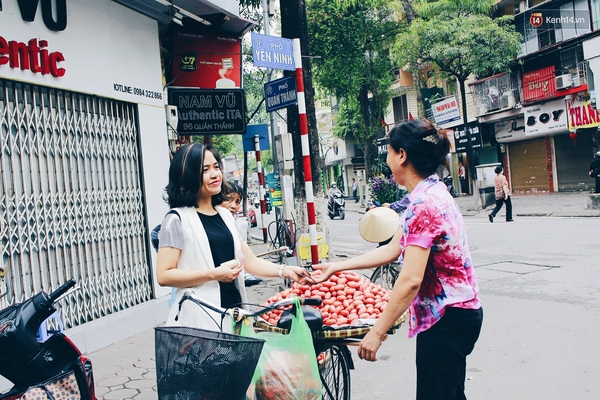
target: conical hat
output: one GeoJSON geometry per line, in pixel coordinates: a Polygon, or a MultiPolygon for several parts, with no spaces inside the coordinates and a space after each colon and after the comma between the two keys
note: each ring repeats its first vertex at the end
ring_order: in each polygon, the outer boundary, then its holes
{"type": "Polygon", "coordinates": [[[395,211],[388,207],[377,207],[365,213],[359,222],[359,234],[367,241],[373,243],[379,243],[390,239],[396,232],[399,226],[399,216],[395,211]]]}

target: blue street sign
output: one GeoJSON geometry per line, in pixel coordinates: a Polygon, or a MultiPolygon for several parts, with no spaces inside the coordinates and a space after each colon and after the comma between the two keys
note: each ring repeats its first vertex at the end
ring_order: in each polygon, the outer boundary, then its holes
{"type": "Polygon", "coordinates": [[[291,76],[275,80],[264,84],[264,89],[266,104],[266,111],[271,112],[283,108],[285,108],[297,102],[297,97],[295,77],[291,76]]]}
{"type": "Polygon", "coordinates": [[[293,57],[293,44],[292,40],[274,36],[259,34],[252,32],[251,36],[253,56],[253,62],[254,66],[268,68],[294,71],[296,69],[293,57]]]}
{"type": "Polygon", "coordinates": [[[268,124],[259,124],[255,125],[246,125],[246,132],[242,134],[243,140],[243,150],[247,152],[248,151],[255,151],[255,136],[258,135],[259,137],[259,147],[261,151],[270,149],[270,143],[268,135],[268,124]]]}

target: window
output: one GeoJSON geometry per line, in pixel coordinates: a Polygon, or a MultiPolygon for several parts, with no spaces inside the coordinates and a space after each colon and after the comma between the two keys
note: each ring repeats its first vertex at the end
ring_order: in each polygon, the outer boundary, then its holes
{"type": "Polygon", "coordinates": [[[403,121],[405,121],[409,119],[408,107],[406,94],[393,98],[393,106],[394,122],[397,123],[403,121]]]}
{"type": "Polygon", "coordinates": [[[600,29],[600,0],[591,0],[591,9],[592,21],[593,29],[596,30],[600,29]]]}

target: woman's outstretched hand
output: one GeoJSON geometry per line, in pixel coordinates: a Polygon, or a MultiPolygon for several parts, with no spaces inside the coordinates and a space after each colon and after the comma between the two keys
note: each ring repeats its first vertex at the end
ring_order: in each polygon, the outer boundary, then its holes
{"type": "Polygon", "coordinates": [[[288,266],[286,265],[283,270],[283,276],[301,284],[312,284],[316,283],[313,276],[305,269],[301,267],[295,266],[288,266]]]}
{"type": "Polygon", "coordinates": [[[316,270],[320,270],[322,272],[319,276],[315,276],[314,279],[314,283],[320,283],[328,280],[337,270],[335,267],[336,263],[331,262],[325,263],[314,265],[311,267],[316,270]]]}

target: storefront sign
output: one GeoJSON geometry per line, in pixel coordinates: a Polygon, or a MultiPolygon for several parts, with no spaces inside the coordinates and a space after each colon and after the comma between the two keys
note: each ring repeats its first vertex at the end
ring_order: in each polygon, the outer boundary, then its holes
{"type": "Polygon", "coordinates": [[[264,90],[266,103],[266,111],[270,112],[287,107],[296,103],[297,101],[297,96],[295,78],[296,77],[290,76],[266,83],[264,86],[264,90]]]}
{"type": "MultiPolygon", "coordinates": [[[[41,11],[43,22],[48,29],[56,32],[65,30],[67,25],[67,0],[56,0],[52,1],[48,0],[41,0],[41,11]],[[56,14],[56,20],[54,17],[56,14]]],[[[37,11],[39,0],[32,1],[16,0],[22,20],[26,22],[34,22],[37,11]]],[[[0,0],[0,11],[2,11],[2,1],[0,0]]]]}
{"type": "Polygon", "coordinates": [[[523,88],[523,102],[533,101],[555,97],[556,95],[555,70],[554,66],[550,66],[538,70],[525,73],[522,74],[523,88]]]}
{"type": "Polygon", "coordinates": [[[274,36],[259,34],[252,32],[251,36],[253,56],[253,66],[293,71],[296,69],[293,57],[293,47],[292,40],[274,36]]]}
{"type": "Polygon", "coordinates": [[[506,143],[524,140],[526,139],[525,130],[525,122],[523,117],[519,117],[514,119],[499,121],[494,124],[495,138],[498,143],[506,143]]]}
{"type": "Polygon", "coordinates": [[[432,105],[432,109],[435,122],[439,125],[443,125],[461,119],[457,101],[454,95],[442,101],[436,103],[432,105]]]}
{"type": "MultiPolygon", "coordinates": [[[[454,134],[456,149],[457,154],[458,153],[467,151],[468,141],[467,136],[465,132],[464,125],[454,128],[454,134]]],[[[470,126],[469,129],[471,141],[472,148],[482,148],[482,140],[480,130],[478,125],[470,126]]]]}
{"type": "Polygon", "coordinates": [[[172,72],[174,76],[172,85],[180,87],[190,87],[207,89],[218,88],[241,88],[241,43],[239,38],[226,36],[190,33],[178,30],[173,33],[174,48],[185,48],[186,52],[174,58],[172,72]]]}
{"type": "Polygon", "coordinates": [[[23,42],[13,41],[15,40],[7,41],[4,37],[0,36],[0,66],[8,64],[9,67],[15,69],[28,70],[34,73],[39,73],[43,75],[51,75],[55,77],[63,77],[66,72],[65,68],[60,67],[59,63],[64,62],[65,58],[61,52],[50,52],[47,48],[49,44],[47,40],[39,40],[35,38],[30,39],[27,44],[23,42]]]}
{"type": "Polygon", "coordinates": [[[177,106],[178,110],[178,122],[177,131],[178,135],[232,134],[240,134],[244,132],[246,127],[244,90],[240,89],[208,89],[174,88],[168,91],[169,104],[177,106]]]}
{"type": "Polygon", "coordinates": [[[551,102],[523,108],[525,121],[525,136],[532,137],[549,136],[567,132],[567,118],[563,100],[557,100],[551,102]]]}
{"type": "Polygon", "coordinates": [[[567,101],[568,117],[568,127],[569,131],[572,131],[583,128],[591,128],[600,126],[600,114],[596,107],[587,100],[584,100],[581,95],[574,95],[571,101],[567,101]]]}

